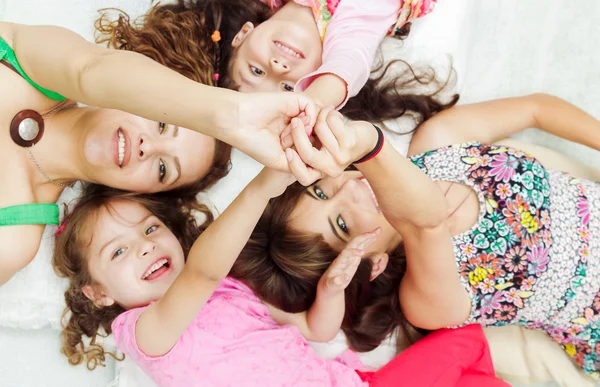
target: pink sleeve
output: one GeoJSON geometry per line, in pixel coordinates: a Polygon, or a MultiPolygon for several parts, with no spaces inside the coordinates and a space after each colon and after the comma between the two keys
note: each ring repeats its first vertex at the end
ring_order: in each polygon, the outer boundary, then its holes
{"type": "Polygon", "coordinates": [[[336,75],[345,81],[347,88],[347,93],[344,101],[338,108],[343,107],[349,98],[355,96],[367,81],[379,45],[392,25],[397,21],[399,10],[403,2],[402,0],[379,0],[375,1],[355,0],[342,0],[339,5],[326,31],[323,47],[322,65],[314,72],[300,79],[296,85],[295,91],[303,91],[307,89],[317,76],[329,73],[336,75]]]}
{"type": "Polygon", "coordinates": [[[141,351],[138,346],[135,334],[135,328],[140,315],[144,312],[147,307],[146,307],[129,310],[123,313],[116,318],[111,325],[117,349],[129,357],[136,363],[143,368],[147,368],[143,365],[150,363],[155,363],[160,362],[166,358],[171,352],[159,357],[152,357],[148,356],[141,351]]]}

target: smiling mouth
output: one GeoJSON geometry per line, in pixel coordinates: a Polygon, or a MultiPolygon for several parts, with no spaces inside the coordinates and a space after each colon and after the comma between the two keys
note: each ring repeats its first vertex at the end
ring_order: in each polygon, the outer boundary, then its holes
{"type": "Polygon", "coordinates": [[[118,166],[122,168],[123,164],[125,154],[125,150],[126,140],[123,131],[119,128],[117,132],[118,136],[118,166]]]}
{"type": "Polygon", "coordinates": [[[362,178],[358,180],[365,185],[367,187],[370,194],[370,196],[374,205],[378,212],[381,212],[379,206],[378,202],[373,190],[372,189],[366,178],[362,178]]]}
{"type": "Polygon", "coordinates": [[[300,59],[304,59],[304,56],[302,52],[279,41],[274,41],[275,46],[276,46],[282,51],[290,55],[300,59]]]}
{"type": "Polygon", "coordinates": [[[171,259],[164,257],[166,258],[161,258],[157,260],[148,268],[144,274],[141,279],[145,281],[152,281],[160,278],[170,271],[171,267],[171,259]]]}

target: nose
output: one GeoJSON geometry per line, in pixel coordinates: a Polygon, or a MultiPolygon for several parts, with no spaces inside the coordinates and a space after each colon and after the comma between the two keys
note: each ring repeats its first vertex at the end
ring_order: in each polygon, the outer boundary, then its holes
{"type": "Polygon", "coordinates": [[[138,256],[140,258],[144,258],[148,256],[149,254],[153,253],[156,247],[156,245],[153,241],[149,240],[143,240],[141,243],[138,256]]]}
{"type": "Polygon", "coordinates": [[[274,57],[270,59],[270,65],[272,72],[279,74],[285,74],[289,72],[290,71],[290,67],[283,59],[275,57],[274,57]]]}
{"type": "Polygon", "coordinates": [[[142,134],[138,139],[137,148],[137,155],[139,160],[142,161],[146,159],[152,155],[156,152],[156,146],[154,141],[146,135],[142,134]]]}
{"type": "Polygon", "coordinates": [[[339,190],[334,197],[338,198],[339,196],[339,200],[347,200],[354,204],[360,202],[360,195],[358,183],[356,180],[352,179],[344,182],[339,190]]]}

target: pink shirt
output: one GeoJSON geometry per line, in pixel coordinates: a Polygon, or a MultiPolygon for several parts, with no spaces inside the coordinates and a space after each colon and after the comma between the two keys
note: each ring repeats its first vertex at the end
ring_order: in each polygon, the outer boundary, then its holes
{"type": "MultiPolygon", "coordinates": [[[[346,98],[338,109],[344,106],[348,99],[356,95],[368,80],[378,47],[388,31],[398,20],[401,7],[403,6],[403,0],[328,0],[335,8],[333,15],[326,28],[323,43],[322,65],[314,72],[305,76],[298,81],[295,87],[295,91],[304,91],[318,76],[329,73],[336,75],[345,81],[347,88],[346,98]]],[[[315,3],[320,6],[321,0],[293,0],[298,4],[310,7],[314,10],[315,3]]]]}
{"type": "Polygon", "coordinates": [[[135,325],[144,308],[130,310],[118,316],[112,324],[114,336],[118,349],[135,361],[159,386],[190,387],[197,386],[215,387],[224,386],[263,387],[325,387],[329,386],[350,387],[367,387],[368,383],[362,382],[355,370],[363,367],[357,356],[351,352],[343,353],[347,359],[326,360],[318,357],[295,326],[280,326],[270,316],[266,307],[247,286],[236,280],[226,277],[170,352],[160,357],[150,357],[141,352],[136,343],[135,334],[135,325]]]}

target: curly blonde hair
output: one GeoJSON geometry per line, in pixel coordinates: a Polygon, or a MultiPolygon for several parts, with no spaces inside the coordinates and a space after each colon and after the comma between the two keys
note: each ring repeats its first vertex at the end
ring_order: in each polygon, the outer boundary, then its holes
{"type": "Polygon", "coordinates": [[[66,355],[70,364],[77,365],[85,361],[88,369],[92,370],[99,365],[104,365],[107,355],[119,360],[123,358],[105,350],[96,340],[100,337],[104,337],[112,332],[111,324],[116,317],[125,310],[120,306],[98,307],[83,293],[83,288],[88,285],[92,286],[96,283],[90,274],[86,254],[97,218],[100,209],[110,208],[112,202],[119,199],[131,201],[141,204],[164,223],[174,234],[181,244],[186,257],[194,242],[214,219],[212,213],[206,206],[199,203],[184,205],[181,198],[174,196],[166,198],[164,193],[160,195],[152,194],[137,194],[95,184],[90,184],[85,187],[80,201],[61,226],[61,231],[57,237],[52,261],[55,272],[60,276],[69,280],[69,286],[65,294],[66,309],[63,316],[62,345],[61,352],[66,355]],[[204,217],[204,221],[200,223],[195,219],[198,212],[204,217]],[[89,344],[84,342],[84,337],[90,338],[89,344]]]}

